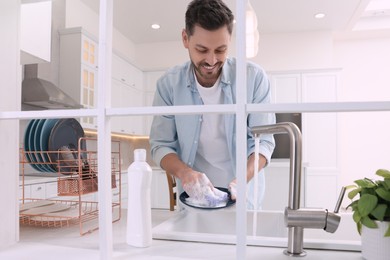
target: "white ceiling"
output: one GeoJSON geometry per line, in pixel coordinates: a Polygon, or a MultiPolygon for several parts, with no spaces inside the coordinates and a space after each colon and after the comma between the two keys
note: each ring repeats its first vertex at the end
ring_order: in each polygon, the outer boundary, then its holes
{"type": "MultiPolygon", "coordinates": [[[[350,31],[363,13],[370,0],[250,0],[251,4],[257,13],[259,26],[260,34],[277,33],[283,33],[318,30],[345,31],[350,31]],[[314,19],[314,15],[319,12],[327,14],[323,20],[314,19]]],[[[190,0],[114,0],[114,26],[124,35],[136,44],[156,42],[175,41],[180,39],[181,31],[184,26],[184,16],[186,8],[190,0]],[[159,23],[162,29],[156,30],[151,29],[151,23],[159,23]]],[[[88,6],[98,12],[99,6],[99,1],[93,0],[81,0],[88,6]]],[[[235,0],[224,0],[235,14],[235,0]]]]}

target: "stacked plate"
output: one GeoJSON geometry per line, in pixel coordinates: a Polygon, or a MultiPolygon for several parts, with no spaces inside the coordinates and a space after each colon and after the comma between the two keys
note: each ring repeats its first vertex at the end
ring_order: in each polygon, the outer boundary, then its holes
{"type": "Polygon", "coordinates": [[[34,119],[29,122],[26,129],[24,139],[24,148],[27,160],[34,169],[40,172],[58,172],[65,173],[64,167],[60,167],[59,162],[61,159],[61,149],[66,148],[71,151],[78,151],[80,145],[81,150],[86,151],[85,139],[81,139],[80,144],[79,143],[80,138],[84,137],[84,133],[83,129],[77,120],[72,118],[68,119],[34,119]]]}

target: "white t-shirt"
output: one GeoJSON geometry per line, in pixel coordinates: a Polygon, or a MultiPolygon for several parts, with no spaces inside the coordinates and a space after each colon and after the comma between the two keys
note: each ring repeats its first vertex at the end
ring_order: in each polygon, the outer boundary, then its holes
{"type": "MultiPolygon", "coordinates": [[[[207,113],[202,115],[202,121],[197,152],[194,165],[194,168],[198,171],[205,173],[214,186],[227,188],[229,183],[234,179],[234,170],[231,165],[227,144],[225,127],[224,114],[211,114],[207,113]]],[[[197,80],[197,88],[205,105],[222,104],[224,99],[223,92],[219,85],[220,79],[219,77],[214,86],[207,88],[201,86],[197,80]]]]}

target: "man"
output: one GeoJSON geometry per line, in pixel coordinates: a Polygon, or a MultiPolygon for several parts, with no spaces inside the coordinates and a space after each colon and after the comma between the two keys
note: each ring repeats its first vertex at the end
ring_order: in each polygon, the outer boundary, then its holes
{"type": "MultiPolygon", "coordinates": [[[[214,187],[228,187],[231,192],[232,198],[236,199],[236,164],[235,160],[236,156],[235,115],[223,114],[204,114],[202,115],[167,115],[154,117],[150,138],[152,157],[158,165],[178,179],[184,189],[191,197],[199,199],[210,197],[219,198],[221,194],[214,187]]],[[[240,86],[236,86],[236,60],[227,57],[231,41],[234,17],[230,9],[220,0],[194,0],[188,6],[185,17],[186,27],[182,32],[182,39],[184,47],[188,50],[190,61],[167,71],[157,82],[157,88],[153,104],[155,106],[166,106],[228,104],[234,104],[236,100],[236,91],[240,91],[240,86]]],[[[270,103],[270,88],[268,79],[264,72],[258,65],[247,62],[247,83],[248,103],[270,103]]],[[[275,123],[274,114],[263,113],[248,116],[248,124],[247,179],[250,184],[248,190],[253,193],[254,157],[254,139],[250,131],[249,127],[275,123]]],[[[259,204],[264,193],[264,178],[262,170],[269,161],[274,148],[274,140],[272,135],[263,135],[260,140],[259,173],[259,204]]],[[[252,196],[247,196],[248,208],[254,208],[252,196]]],[[[238,141],[245,137],[237,137],[238,141]]]]}

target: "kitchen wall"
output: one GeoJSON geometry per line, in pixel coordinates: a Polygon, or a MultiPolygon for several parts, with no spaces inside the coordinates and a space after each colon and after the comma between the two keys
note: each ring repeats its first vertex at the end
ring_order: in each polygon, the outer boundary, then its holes
{"type": "MultiPolygon", "coordinates": [[[[365,36],[359,33],[353,38],[345,38],[336,40],[334,46],[334,56],[335,64],[342,68],[341,84],[338,93],[339,101],[390,101],[390,54],[389,50],[390,42],[390,36],[389,32],[379,32],[381,34],[365,36]]],[[[390,123],[390,112],[366,112],[364,113],[340,113],[339,122],[340,153],[342,156],[340,163],[341,174],[340,179],[341,183],[346,184],[351,184],[350,180],[374,175],[377,168],[385,168],[390,169],[390,162],[389,158],[390,150],[390,137],[389,133],[390,123]]]]}
{"type": "MultiPolygon", "coordinates": [[[[378,34],[352,33],[342,36],[334,34],[328,31],[260,35],[260,42],[259,55],[252,60],[262,65],[268,71],[293,71],[323,68],[341,68],[341,83],[338,90],[338,101],[379,101],[390,100],[390,75],[389,71],[390,63],[390,53],[387,46],[390,46],[390,36],[387,30],[378,34]]],[[[339,166],[341,174],[340,179],[340,185],[350,184],[356,177],[373,175],[376,168],[390,168],[390,162],[388,158],[390,143],[389,136],[385,131],[390,125],[388,112],[370,112],[368,113],[338,113],[339,119],[339,133],[338,142],[340,150],[339,166]]],[[[138,45],[133,44],[114,29],[113,47],[144,71],[152,71],[165,69],[183,62],[189,58],[187,52],[182,46],[180,38],[180,32],[178,32],[178,41],[138,45]]],[[[98,35],[98,16],[78,0],[66,1],[66,27],[81,26],[93,34],[98,35]]],[[[235,54],[235,42],[233,41],[231,56],[235,54]]]]}

